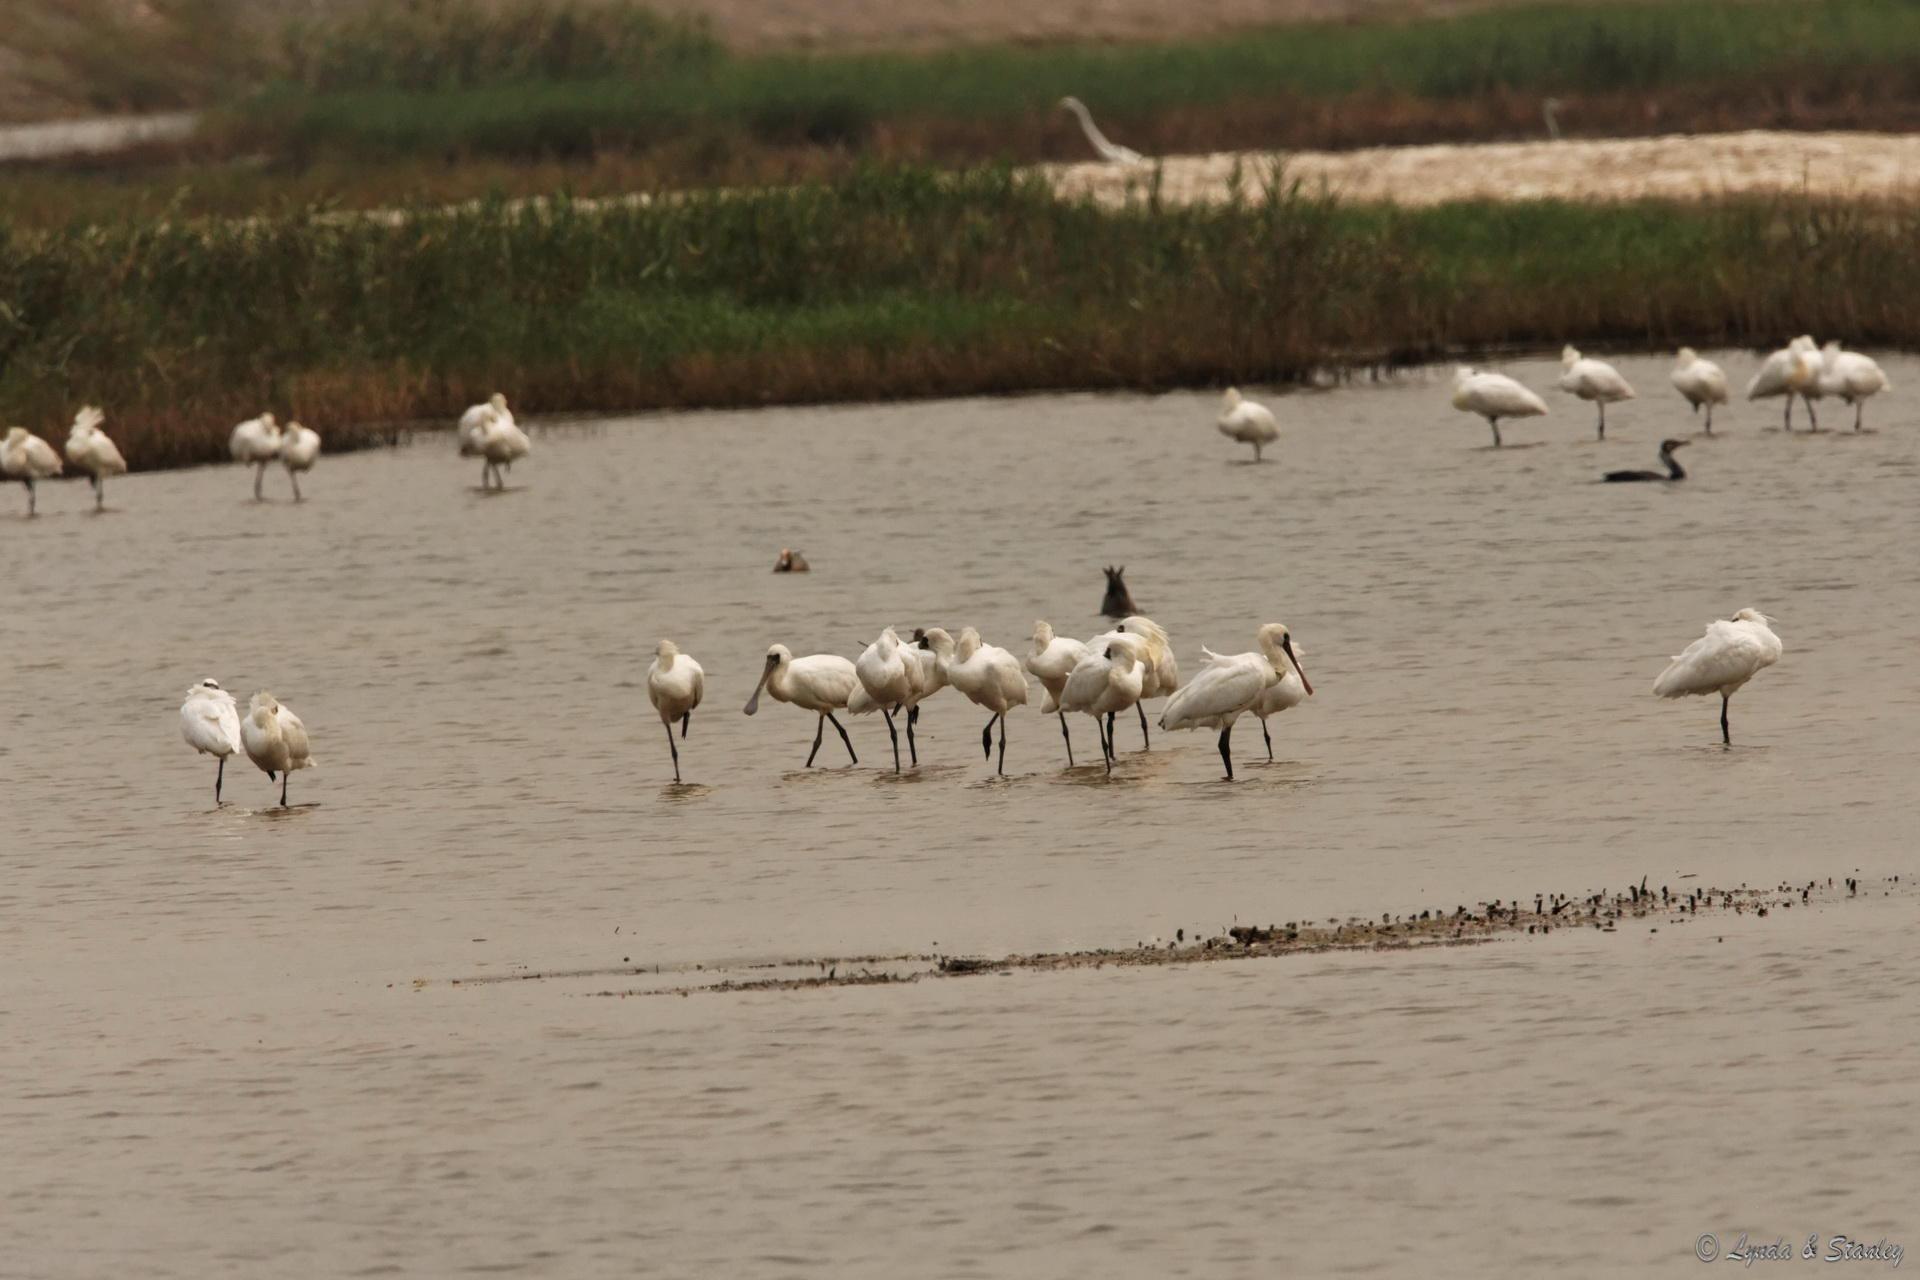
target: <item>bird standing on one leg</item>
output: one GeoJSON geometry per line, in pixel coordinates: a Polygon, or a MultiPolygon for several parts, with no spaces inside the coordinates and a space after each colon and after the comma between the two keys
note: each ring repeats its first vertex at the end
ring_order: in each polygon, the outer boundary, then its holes
{"type": "Polygon", "coordinates": [[[1769,626],[1771,620],[1753,608],[1742,608],[1729,620],[1711,621],[1703,636],[1674,658],[1652,688],[1656,696],[1671,698],[1719,693],[1722,699],[1721,724],[1724,745],[1731,746],[1728,712],[1729,698],[1761,670],[1778,662],[1784,646],[1769,626]]]}

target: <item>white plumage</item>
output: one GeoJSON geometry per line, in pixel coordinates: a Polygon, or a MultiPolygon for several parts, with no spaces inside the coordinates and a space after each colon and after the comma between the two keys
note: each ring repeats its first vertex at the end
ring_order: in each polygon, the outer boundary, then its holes
{"type": "Polygon", "coordinates": [[[37,481],[63,474],[63,464],[51,445],[18,425],[9,429],[4,439],[0,441],[0,474],[23,482],[29,494],[29,517],[37,514],[37,481]]]}
{"type": "Polygon", "coordinates": [[[530,440],[518,425],[507,405],[505,395],[495,392],[486,403],[468,407],[459,421],[456,431],[460,456],[481,456],[483,460],[482,488],[505,489],[503,468],[510,469],[512,461],[530,454],[530,440]]]}
{"type": "Polygon", "coordinates": [[[1056,635],[1048,621],[1036,620],[1030,637],[1031,647],[1025,662],[1026,669],[1038,680],[1046,694],[1040,709],[1041,714],[1057,714],[1066,745],[1070,768],[1074,763],[1069,729],[1059,701],[1074,667],[1089,653],[1088,645],[1081,641],[1056,635]]]}
{"type": "Polygon", "coordinates": [[[1456,369],[1451,403],[1455,409],[1483,416],[1489,423],[1496,447],[1503,444],[1497,423],[1500,418],[1546,415],[1548,407],[1538,395],[1508,376],[1489,372],[1477,372],[1471,367],[1461,366],[1456,369]]]}
{"type": "Polygon", "coordinates": [[[898,736],[892,715],[907,705],[914,695],[919,665],[910,658],[895,629],[889,626],[854,660],[855,672],[861,686],[848,701],[849,714],[862,715],[878,710],[882,713],[888,728],[897,774],[901,771],[898,749],[898,736]]]}
{"type": "Polygon", "coordinates": [[[1782,641],[1769,627],[1770,620],[1753,608],[1742,608],[1729,620],[1715,620],[1708,625],[1703,636],[1674,658],[1652,687],[1655,696],[1674,698],[1718,693],[1722,698],[1721,724],[1724,743],[1729,744],[1728,699],[1758,672],[1780,660],[1782,641]]]}
{"type": "Polygon", "coordinates": [[[1821,361],[1816,347],[1810,335],[1799,335],[1783,348],[1770,353],[1748,384],[1746,395],[1748,401],[1782,395],[1786,400],[1783,427],[1791,431],[1791,413],[1794,397],[1799,394],[1805,401],[1810,422],[1817,428],[1810,392],[1816,394],[1821,361]]]}
{"type": "MultiPolygon", "coordinates": [[[[1150,749],[1150,736],[1144,707],[1140,704],[1147,700],[1169,695],[1180,687],[1180,674],[1168,633],[1152,619],[1141,615],[1128,615],[1115,625],[1114,630],[1094,637],[1088,641],[1089,648],[1096,648],[1116,634],[1138,635],[1144,642],[1141,659],[1143,665],[1142,688],[1135,705],[1143,736],[1143,749],[1150,749]]],[[[1118,750],[1110,735],[1108,747],[1118,750]]]]}
{"type": "Polygon", "coordinates": [[[1261,462],[1263,446],[1276,440],[1279,433],[1274,415],[1264,405],[1245,399],[1237,388],[1230,387],[1223,393],[1221,413],[1217,419],[1217,426],[1220,432],[1230,438],[1253,446],[1255,463],[1261,462]]]}
{"type": "Polygon", "coordinates": [[[242,749],[240,720],[233,695],[222,688],[216,680],[208,678],[190,688],[180,708],[181,729],[184,740],[199,753],[215,755],[218,761],[215,792],[216,806],[220,803],[225,758],[242,749]]]}
{"type": "Polygon", "coordinates": [[[90,405],[82,408],[75,416],[64,450],[67,460],[87,475],[96,495],[96,510],[104,510],[104,482],[107,476],[125,474],[128,466],[115,444],[99,426],[104,419],[104,412],[99,407],[90,405]]]}
{"type": "Polygon", "coordinates": [[[1712,435],[1713,406],[1728,403],[1730,396],[1729,385],[1724,371],[1716,363],[1702,358],[1692,347],[1681,347],[1677,353],[1675,365],[1670,375],[1671,382],[1696,414],[1703,405],[1706,409],[1705,432],[1712,435]]]}
{"type": "Polygon", "coordinates": [[[272,412],[264,412],[257,417],[241,422],[231,431],[229,444],[231,455],[235,462],[256,467],[254,494],[256,501],[263,500],[262,486],[266,465],[278,457],[282,433],[272,412]]]}
{"type": "Polygon", "coordinates": [[[1560,389],[1595,403],[1599,409],[1597,439],[1605,439],[1605,405],[1636,397],[1634,390],[1612,365],[1602,361],[1585,357],[1569,343],[1562,348],[1563,373],[1557,383],[1560,389]]]}
{"type": "Polygon", "coordinates": [[[1088,644],[1089,654],[1074,667],[1058,700],[1061,711],[1083,712],[1095,718],[1107,771],[1111,772],[1114,756],[1109,725],[1114,716],[1139,702],[1146,673],[1147,640],[1135,633],[1111,633],[1088,644]]]}
{"type": "Polygon", "coordinates": [[[1283,673],[1298,674],[1304,695],[1313,692],[1293,653],[1289,630],[1281,623],[1265,624],[1258,633],[1259,651],[1224,656],[1203,648],[1203,665],[1189,683],[1171,697],[1159,721],[1163,729],[1217,728],[1220,732],[1218,746],[1229,780],[1233,777],[1229,735],[1237,717],[1257,707],[1265,691],[1280,683],[1283,673]]]}
{"type": "Polygon", "coordinates": [[[663,638],[656,644],[655,659],[647,671],[646,684],[649,699],[665,726],[673,761],[675,783],[681,782],[677,748],[674,740],[673,721],[680,720],[682,738],[686,736],[692,711],[700,704],[704,691],[704,670],[696,660],[680,652],[672,641],[663,638]]]}
{"type": "Polygon", "coordinates": [[[819,717],[815,739],[805,765],[810,768],[820,747],[826,723],[831,721],[843,740],[853,764],[858,762],[846,731],[832,712],[843,709],[860,685],[853,661],[837,655],[818,654],[796,659],[784,644],[775,644],[769,647],[762,675],[743,711],[750,716],[756,713],[762,688],[776,700],[816,712],[819,717]]]}
{"type": "Polygon", "coordinates": [[[311,470],[321,451],[321,438],[318,433],[295,421],[289,421],[282,434],[279,453],[280,459],[288,472],[295,500],[302,501],[298,481],[298,473],[311,470]]]}
{"type": "Polygon", "coordinates": [[[1861,353],[1845,351],[1836,339],[1825,344],[1821,352],[1821,368],[1816,381],[1818,395],[1837,397],[1856,408],[1855,431],[1861,430],[1864,401],[1869,397],[1887,388],[1889,384],[1885,374],[1873,359],[1861,353]]]}
{"type": "Polygon", "coordinates": [[[248,715],[241,723],[241,742],[248,756],[272,781],[277,773],[282,784],[281,805],[287,807],[287,779],[291,772],[315,766],[310,754],[307,730],[298,715],[278,701],[272,693],[262,690],[253,695],[248,715]]]}
{"type": "Polygon", "coordinates": [[[965,627],[957,639],[953,657],[947,662],[947,679],[956,690],[991,713],[982,735],[984,755],[992,757],[992,729],[997,720],[1000,726],[999,757],[996,772],[1003,775],[1006,739],[1005,712],[1012,707],[1028,703],[1028,691],[1021,665],[1012,653],[1003,648],[983,643],[975,628],[965,627]]]}
{"type": "MultiPolygon", "coordinates": [[[[1278,682],[1264,690],[1251,710],[1260,720],[1269,760],[1273,760],[1272,742],[1266,721],[1271,716],[1290,709],[1305,701],[1311,692],[1298,668],[1290,666],[1282,675],[1278,682]]],[[[1305,656],[1304,648],[1295,645],[1291,655],[1297,660],[1305,656]]]]}
{"type": "Polygon", "coordinates": [[[1086,107],[1075,97],[1069,96],[1061,99],[1058,105],[1070,111],[1076,115],[1087,139],[1101,159],[1111,164],[1126,165],[1136,165],[1144,163],[1145,159],[1139,152],[1111,142],[1095,125],[1086,107]]]}

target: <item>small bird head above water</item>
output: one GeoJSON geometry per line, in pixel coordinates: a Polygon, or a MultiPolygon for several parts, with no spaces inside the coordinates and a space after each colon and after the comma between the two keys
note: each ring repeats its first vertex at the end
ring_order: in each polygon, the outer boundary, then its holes
{"type": "Polygon", "coordinates": [[[772,571],[780,573],[810,572],[810,567],[803,555],[791,548],[782,548],[772,571]]]}
{"type": "Polygon", "coordinates": [[[1117,619],[1140,613],[1133,601],[1123,580],[1124,566],[1111,567],[1104,568],[1107,584],[1101,612],[1105,616],[1117,619]]]}
{"type": "Polygon", "coordinates": [[[1675,449],[1686,446],[1690,441],[1679,439],[1667,439],[1662,441],[1659,447],[1661,453],[1669,453],[1675,449]]]}

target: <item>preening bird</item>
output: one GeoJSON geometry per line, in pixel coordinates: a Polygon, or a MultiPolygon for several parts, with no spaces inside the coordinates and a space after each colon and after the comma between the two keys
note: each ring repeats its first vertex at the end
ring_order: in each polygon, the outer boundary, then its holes
{"type": "Polygon", "coordinates": [[[1139,612],[1123,580],[1124,566],[1116,567],[1108,566],[1103,571],[1106,578],[1106,589],[1100,613],[1109,618],[1119,619],[1139,612]]]}
{"type": "Polygon", "coordinates": [[[898,736],[893,716],[912,700],[918,667],[909,656],[895,629],[890,626],[855,659],[854,666],[860,686],[849,699],[847,709],[853,715],[868,714],[877,709],[883,716],[889,732],[896,774],[902,772],[898,749],[898,736]]]}
{"type": "Polygon", "coordinates": [[[1616,470],[1605,473],[1604,480],[1610,482],[1678,481],[1686,479],[1686,473],[1672,455],[1673,450],[1684,446],[1689,442],[1682,440],[1669,439],[1662,441],[1659,450],[1659,458],[1667,469],[1665,473],[1648,470],[1616,470]]]}
{"type": "MultiPolygon", "coordinates": [[[[1141,692],[1135,706],[1143,732],[1143,749],[1150,749],[1150,737],[1143,702],[1176,692],[1180,685],[1179,669],[1167,631],[1150,618],[1134,614],[1121,619],[1113,631],[1091,638],[1088,647],[1097,647],[1113,634],[1131,634],[1140,636],[1146,644],[1141,656],[1144,669],[1141,692]]],[[[1108,723],[1109,746],[1114,745],[1113,725],[1108,723]]]]}
{"type": "Polygon", "coordinates": [[[655,659],[647,671],[646,686],[649,699],[665,726],[673,761],[675,783],[681,782],[677,746],[674,741],[673,722],[679,720],[682,739],[687,734],[691,713],[700,704],[704,691],[704,671],[700,664],[690,656],[680,652],[671,640],[662,639],[656,644],[655,659]]]}
{"type": "Polygon", "coordinates": [[[253,695],[248,715],[241,723],[241,742],[248,756],[272,781],[277,774],[282,785],[280,804],[287,807],[287,780],[291,772],[312,767],[315,763],[310,756],[307,730],[299,717],[289,708],[278,702],[272,693],[262,690],[253,695]]]}
{"type": "Polygon", "coordinates": [[[1058,105],[1075,114],[1089,142],[1103,161],[1119,165],[1137,165],[1145,162],[1145,157],[1132,149],[1112,143],[1095,125],[1086,107],[1076,97],[1068,96],[1061,99],[1058,105]]]}
{"type": "Polygon", "coordinates": [[[1821,358],[1811,336],[1801,334],[1783,348],[1770,353],[1748,384],[1746,395],[1748,400],[1784,395],[1786,401],[1783,428],[1791,432],[1791,413],[1794,398],[1797,394],[1804,400],[1812,429],[1818,429],[1811,396],[1818,393],[1817,383],[1822,367],[1821,358]]]}
{"type": "Polygon", "coordinates": [[[1218,748],[1230,780],[1233,776],[1230,743],[1231,726],[1240,715],[1255,708],[1264,692],[1280,682],[1283,672],[1297,673],[1304,693],[1311,696],[1312,688],[1294,653],[1287,626],[1269,622],[1258,631],[1259,651],[1224,656],[1203,648],[1203,665],[1186,686],[1171,697],[1161,717],[1162,729],[1218,728],[1218,748]]]}
{"type": "Polygon", "coordinates": [[[1082,641],[1056,635],[1048,621],[1036,620],[1030,637],[1031,647],[1025,663],[1026,668],[1040,683],[1047,694],[1040,709],[1041,714],[1057,714],[1066,745],[1070,768],[1074,762],[1069,729],[1060,701],[1068,679],[1076,665],[1088,655],[1088,646],[1082,641]]]}
{"type": "Polygon", "coordinates": [[[1458,366],[1456,371],[1452,396],[1453,408],[1486,417],[1492,430],[1495,447],[1503,445],[1497,421],[1501,418],[1545,415],[1548,411],[1546,403],[1535,393],[1508,376],[1489,372],[1477,372],[1469,366],[1458,366]]]}
{"type": "Polygon", "coordinates": [[[1585,357],[1569,343],[1562,348],[1563,373],[1558,381],[1559,388],[1596,404],[1598,408],[1597,439],[1605,440],[1605,408],[1607,404],[1634,398],[1636,393],[1614,367],[1605,362],[1585,357]]]}
{"type": "Polygon", "coordinates": [[[996,772],[1003,776],[1006,743],[1005,714],[1011,707],[1027,704],[1028,692],[1020,662],[1004,648],[983,643],[977,631],[969,625],[960,632],[952,659],[947,663],[947,679],[954,688],[977,705],[988,709],[991,714],[982,734],[983,753],[992,758],[992,729],[996,721],[1000,724],[999,756],[996,772]]]}
{"type": "Polygon", "coordinates": [[[769,648],[761,677],[743,711],[750,716],[756,713],[762,688],[775,699],[818,713],[817,732],[805,766],[811,768],[821,744],[826,723],[832,722],[847,748],[852,763],[859,763],[846,731],[832,713],[845,708],[851,695],[860,687],[854,662],[838,655],[818,654],[796,659],[784,644],[774,644],[769,648]]]}
{"type": "Polygon", "coordinates": [[[1715,620],[1708,625],[1703,636],[1674,658],[1653,686],[1654,695],[1669,698],[1717,693],[1722,697],[1721,724],[1724,744],[1729,745],[1728,700],[1759,671],[1779,661],[1783,644],[1769,626],[1771,620],[1753,608],[1742,608],[1729,620],[1715,620]]]}
{"type": "Polygon", "coordinates": [[[311,469],[321,452],[321,438],[318,433],[294,421],[290,421],[283,431],[279,451],[281,460],[289,475],[295,501],[302,501],[297,474],[311,469]]]}
{"type": "Polygon", "coordinates": [[[181,727],[184,740],[198,752],[215,755],[218,762],[215,791],[216,806],[220,803],[225,758],[242,749],[241,727],[234,696],[209,677],[190,688],[180,709],[181,727]]]}
{"type": "Polygon", "coordinates": [[[233,430],[230,436],[230,453],[235,462],[256,467],[254,494],[256,501],[263,500],[262,485],[266,465],[278,457],[282,433],[272,412],[264,412],[257,417],[241,422],[233,430]]]}
{"type": "Polygon", "coordinates": [[[1255,463],[1261,462],[1263,445],[1272,443],[1279,434],[1274,415],[1263,405],[1244,398],[1237,388],[1230,387],[1224,392],[1221,412],[1216,422],[1220,432],[1230,438],[1253,446],[1255,463]]]}
{"type": "Polygon", "coordinates": [[[1873,359],[1861,353],[1845,351],[1836,339],[1825,344],[1821,351],[1821,369],[1815,383],[1821,396],[1836,396],[1856,409],[1855,432],[1862,430],[1862,417],[1865,400],[1888,387],[1888,381],[1883,371],[1873,359]]]}
{"type": "Polygon", "coordinates": [[[1729,387],[1725,373],[1716,363],[1702,358],[1690,347],[1683,347],[1678,350],[1675,366],[1670,375],[1673,385],[1689,403],[1693,412],[1697,413],[1703,405],[1706,409],[1705,432],[1711,436],[1714,405],[1729,403],[1729,387]]]}
{"type": "Polygon", "coordinates": [[[127,465],[119,450],[99,425],[104,419],[104,412],[96,406],[85,406],[76,414],[64,450],[68,461],[79,471],[86,473],[96,494],[96,511],[104,509],[104,482],[106,477],[126,473],[127,465]]]}
{"type": "Polygon", "coordinates": [[[37,515],[37,498],[36,485],[39,480],[63,474],[63,465],[58,455],[47,442],[31,434],[23,427],[16,426],[9,429],[4,439],[0,441],[0,473],[8,478],[22,480],[29,494],[29,517],[37,515]]]}
{"type": "Polygon", "coordinates": [[[1094,718],[1101,743],[1106,771],[1111,773],[1114,757],[1109,726],[1116,714],[1138,703],[1146,671],[1144,662],[1147,646],[1145,637],[1132,633],[1111,633],[1103,643],[1089,645],[1089,653],[1073,669],[1059,699],[1060,709],[1069,712],[1084,712],[1094,718]]]}
{"type": "Polygon", "coordinates": [[[503,394],[495,392],[485,404],[470,406],[463,414],[457,427],[460,456],[481,456],[483,460],[482,488],[505,489],[503,468],[510,469],[512,461],[530,454],[530,441],[513,417],[503,394]]]}

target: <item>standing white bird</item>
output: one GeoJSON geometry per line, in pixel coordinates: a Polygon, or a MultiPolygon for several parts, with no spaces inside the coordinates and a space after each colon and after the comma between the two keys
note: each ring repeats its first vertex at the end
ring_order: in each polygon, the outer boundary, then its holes
{"type": "Polygon", "coordinates": [[[222,688],[216,680],[208,678],[190,688],[180,709],[181,727],[184,740],[198,752],[215,755],[218,761],[215,791],[216,806],[220,803],[225,759],[242,748],[240,720],[233,695],[222,688]]]}
{"type": "Polygon", "coordinates": [[[1459,366],[1456,370],[1451,403],[1455,409],[1479,415],[1487,419],[1492,430],[1495,447],[1503,445],[1497,423],[1500,418],[1545,415],[1548,411],[1546,403],[1535,393],[1508,376],[1489,372],[1477,372],[1469,366],[1459,366]]]}
{"type": "Polygon", "coordinates": [[[1071,767],[1074,763],[1070,734],[1060,699],[1073,668],[1089,654],[1088,646],[1082,641],[1056,635],[1048,621],[1036,619],[1031,637],[1031,647],[1025,662],[1026,669],[1039,681],[1047,695],[1040,709],[1041,714],[1057,714],[1071,767]]]}
{"type": "Polygon", "coordinates": [[[910,658],[895,629],[890,626],[854,660],[855,671],[861,687],[848,701],[848,714],[867,714],[879,710],[887,723],[897,775],[902,770],[898,752],[898,736],[892,715],[913,700],[919,665],[910,658]]]}
{"type": "Polygon", "coordinates": [[[503,468],[510,469],[513,461],[530,453],[530,441],[506,407],[504,397],[497,392],[489,403],[470,408],[463,416],[458,431],[460,456],[483,456],[482,488],[505,489],[503,468]]]}
{"type": "Polygon", "coordinates": [[[1114,716],[1139,702],[1146,672],[1147,640],[1135,633],[1110,633],[1088,644],[1089,654],[1074,667],[1060,696],[1059,705],[1064,712],[1084,712],[1094,718],[1101,743],[1106,770],[1110,774],[1115,756],[1109,730],[1114,716]]]}
{"type": "Polygon", "coordinates": [[[1203,648],[1203,665],[1190,682],[1170,699],[1160,719],[1163,729],[1219,728],[1218,748],[1230,780],[1233,776],[1230,743],[1231,728],[1239,715],[1255,708],[1264,692],[1280,682],[1283,670],[1298,674],[1305,695],[1313,691],[1294,654],[1287,626],[1277,623],[1265,624],[1258,633],[1259,651],[1224,656],[1203,648]]]}
{"type": "Polygon", "coordinates": [[[241,422],[232,431],[229,442],[232,459],[240,464],[256,466],[254,493],[256,501],[263,500],[262,485],[266,465],[278,457],[282,433],[272,412],[264,412],[257,417],[241,422]]]}
{"type": "Polygon", "coordinates": [[[289,708],[278,702],[272,693],[262,690],[251,698],[249,714],[241,723],[241,740],[248,757],[273,781],[277,772],[282,785],[280,804],[287,808],[287,781],[291,772],[312,767],[315,763],[310,756],[307,730],[299,717],[289,708]]]}
{"type": "Polygon", "coordinates": [[[23,482],[29,494],[29,517],[37,515],[37,498],[36,485],[39,480],[62,474],[64,469],[59,456],[47,442],[31,434],[23,427],[16,426],[9,429],[4,439],[0,441],[0,474],[23,482]]]}
{"type": "Polygon", "coordinates": [[[1861,431],[1864,400],[1887,388],[1889,384],[1885,374],[1873,359],[1861,353],[1845,351],[1838,340],[1831,340],[1821,349],[1822,364],[1817,383],[1820,395],[1838,397],[1856,409],[1855,432],[1861,431]]]}
{"type": "Polygon", "coordinates": [[[674,741],[673,721],[679,720],[682,739],[686,736],[692,711],[700,704],[704,691],[704,671],[700,664],[690,656],[680,652],[671,640],[662,639],[656,644],[655,659],[647,673],[646,684],[649,700],[661,718],[668,738],[673,761],[675,784],[681,782],[677,746],[674,741]]]}
{"type": "Polygon", "coordinates": [[[104,481],[107,476],[125,474],[128,466],[115,444],[98,426],[104,419],[104,412],[96,406],[85,406],[76,414],[64,450],[68,461],[78,470],[86,473],[96,494],[96,511],[104,509],[104,481]]]}
{"type": "Polygon", "coordinates": [[[763,687],[773,698],[818,713],[819,721],[806,767],[811,767],[821,744],[826,723],[831,721],[843,740],[853,764],[858,762],[846,730],[832,713],[846,707],[851,696],[860,686],[854,663],[838,655],[818,654],[796,659],[784,644],[775,644],[769,647],[761,679],[743,710],[749,717],[757,712],[760,693],[763,687]]]}
{"type": "Polygon", "coordinates": [[[1276,440],[1279,433],[1274,415],[1263,405],[1244,398],[1237,388],[1229,387],[1223,395],[1221,412],[1217,419],[1217,426],[1220,432],[1230,438],[1253,446],[1255,463],[1261,462],[1263,446],[1276,440]]]}
{"type": "MultiPolygon", "coordinates": [[[[1180,676],[1176,657],[1165,629],[1148,617],[1135,614],[1122,618],[1112,631],[1089,639],[1089,647],[1096,647],[1114,634],[1133,634],[1141,637],[1145,646],[1140,655],[1144,668],[1141,694],[1134,705],[1142,729],[1144,750],[1150,750],[1150,736],[1143,701],[1171,694],[1180,687],[1180,676]]],[[[1112,722],[1107,725],[1109,745],[1117,750],[1112,722]]]]}
{"type": "Polygon", "coordinates": [[[280,447],[280,458],[288,473],[296,503],[302,499],[298,483],[298,473],[311,470],[321,451],[321,438],[318,433],[295,421],[290,421],[283,431],[280,447]]]}
{"type": "Polygon", "coordinates": [[[1729,745],[1728,699],[1759,671],[1779,661],[1783,643],[1768,625],[1771,620],[1753,608],[1742,608],[1729,620],[1716,620],[1708,624],[1704,635],[1675,657],[1653,686],[1654,695],[1668,698],[1719,693],[1722,698],[1721,725],[1724,744],[1729,745]]]}
{"type": "Polygon", "coordinates": [[[1818,393],[1817,383],[1822,366],[1818,351],[1811,337],[1803,334],[1795,338],[1785,347],[1770,353],[1748,384],[1746,398],[1750,400],[1784,395],[1786,401],[1783,428],[1791,432],[1791,413],[1794,397],[1799,394],[1805,402],[1810,423],[1817,431],[1817,418],[1813,410],[1812,395],[1818,393]]]}
{"type": "Polygon", "coordinates": [[[970,700],[993,713],[983,730],[983,754],[992,759],[992,730],[996,719],[1000,724],[999,756],[996,772],[1003,777],[1006,741],[1005,712],[1012,707],[1028,703],[1028,691],[1021,665],[1013,654],[1001,647],[984,644],[975,628],[965,627],[957,639],[954,655],[947,665],[947,678],[954,688],[970,700]]]}
{"type": "Polygon", "coordinates": [[[1101,159],[1111,164],[1126,165],[1137,165],[1145,162],[1145,157],[1132,149],[1112,143],[1095,125],[1086,107],[1076,97],[1068,96],[1061,99],[1058,105],[1075,114],[1089,142],[1101,159]]]}
{"type": "Polygon", "coordinates": [[[504,393],[495,392],[484,402],[469,406],[462,414],[456,426],[456,432],[462,456],[479,456],[481,451],[478,446],[486,426],[496,414],[505,415],[508,421],[513,421],[504,393]]]}
{"type": "Polygon", "coordinates": [[[911,762],[917,766],[917,747],[915,741],[915,731],[920,712],[920,704],[949,684],[948,669],[955,653],[956,645],[952,636],[942,628],[916,628],[912,642],[902,649],[913,671],[914,691],[908,703],[907,728],[911,762]]]}
{"type": "Polygon", "coordinates": [[[1706,409],[1705,430],[1708,435],[1712,434],[1713,407],[1717,404],[1728,404],[1730,393],[1726,375],[1719,365],[1703,358],[1690,346],[1678,349],[1675,366],[1670,375],[1671,383],[1689,403],[1693,412],[1697,413],[1704,404],[1706,409]]]}
{"type": "Polygon", "coordinates": [[[1562,356],[1563,372],[1557,384],[1560,389],[1597,404],[1598,410],[1597,439],[1604,440],[1605,426],[1605,408],[1607,404],[1634,398],[1636,393],[1614,367],[1603,361],[1584,357],[1572,344],[1563,346],[1562,356]]]}
{"type": "MultiPolygon", "coordinates": [[[[1273,761],[1273,751],[1267,721],[1270,716],[1290,709],[1302,703],[1312,692],[1297,666],[1290,663],[1278,682],[1264,690],[1251,710],[1260,720],[1269,760],[1273,761]]],[[[1304,649],[1295,645],[1290,652],[1295,661],[1304,656],[1304,649]]]]}

